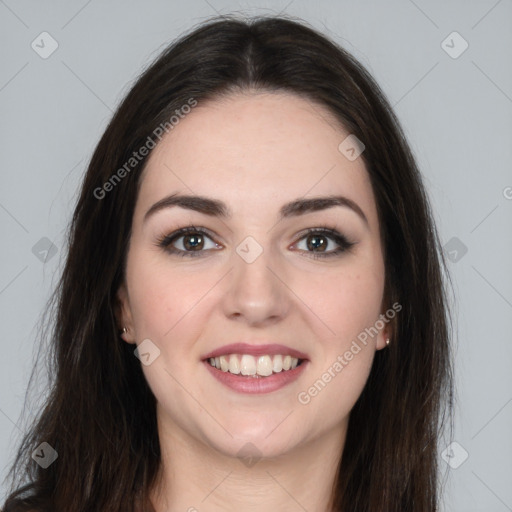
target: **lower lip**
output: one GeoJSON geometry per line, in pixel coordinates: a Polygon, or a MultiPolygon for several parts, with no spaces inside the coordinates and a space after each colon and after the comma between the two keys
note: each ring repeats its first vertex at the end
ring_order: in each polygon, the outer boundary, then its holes
{"type": "Polygon", "coordinates": [[[279,372],[266,377],[257,377],[237,375],[228,372],[224,372],[212,366],[206,359],[204,363],[212,375],[223,384],[235,391],[242,393],[259,394],[272,392],[280,389],[294,381],[301,375],[307,365],[308,361],[304,360],[302,364],[293,369],[279,372]]]}

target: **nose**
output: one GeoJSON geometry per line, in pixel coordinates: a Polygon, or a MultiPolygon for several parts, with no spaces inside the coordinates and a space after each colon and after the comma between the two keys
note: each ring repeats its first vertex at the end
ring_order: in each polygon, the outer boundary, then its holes
{"type": "MultiPolygon", "coordinates": [[[[290,290],[285,285],[286,280],[283,269],[278,265],[277,258],[272,258],[269,252],[264,250],[254,259],[255,253],[247,257],[242,250],[233,254],[233,268],[228,277],[226,293],[223,297],[223,305],[224,313],[228,318],[243,321],[252,326],[261,326],[270,325],[281,321],[288,315],[291,304],[290,290]]],[[[251,252],[256,249],[252,245],[251,252]]]]}

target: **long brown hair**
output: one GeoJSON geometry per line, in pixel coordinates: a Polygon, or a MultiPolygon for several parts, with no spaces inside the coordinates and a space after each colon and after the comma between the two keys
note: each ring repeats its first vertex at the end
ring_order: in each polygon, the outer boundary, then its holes
{"type": "Polygon", "coordinates": [[[33,510],[86,512],[133,510],[136,497],[146,505],[159,467],[160,449],[156,425],[155,398],[147,385],[132,345],[120,341],[116,315],[116,293],[123,279],[132,219],[141,177],[148,155],[129,168],[126,164],[149,139],[158,142],[156,127],[172,129],[171,116],[192,98],[198,102],[247,89],[289,91],[325,106],[349,132],[365,143],[364,158],[376,200],[385,254],[385,303],[400,303],[403,309],[394,320],[392,345],[376,353],[366,386],[351,412],[347,436],[333,492],[333,509],[348,512],[432,512],[438,510],[441,489],[437,457],[439,438],[446,424],[453,429],[453,375],[450,339],[450,317],[445,276],[446,267],[429,202],[417,166],[398,121],[377,83],[354,57],[303,22],[281,17],[262,17],[245,20],[228,17],[206,21],[168,47],[140,76],[116,111],[91,158],[68,233],[69,250],[61,278],[49,305],[56,312],[48,356],[52,371],[48,395],[38,416],[24,437],[11,470],[12,486],[3,512],[33,510]],[[32,460],[31,452],[44,441],[58,452],[58,459],[45,470],[32,460]],[[105,185],[123,165],[127,172],[106,191],[105,185]]]}

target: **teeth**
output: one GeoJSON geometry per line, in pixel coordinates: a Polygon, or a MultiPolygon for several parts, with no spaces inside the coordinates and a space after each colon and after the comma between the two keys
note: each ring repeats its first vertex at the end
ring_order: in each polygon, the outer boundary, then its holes
{"type": "Polygon", "coordinates": [[[254,357],[250,355],[243,355],[241,359],[241,362],[240,366],[242,375],[255,375],[256,373],[257,366],[256,365],[256,361],[254,357]]]}
{"type": "Polygon", "coordinates": [[[228,371],[229,366],[229,362],[226,356],[220,356],[220,369],[225,372],[228,371]]]}
{"type": "Polygon", "coordinates": [[[240,374],[246,376],[260,376],[265,377],[282,371],[286,371],[298,367],[299,358],[294,358],[289,355],[264,355],[257,357],[246,354],[241,355],[235,354],[231,354],[209,359],[209,363],[214,367],[224,372],[229,372],[236,375],[240,374]]]}
{"type": "Polygon", "coordinates": [[[273,371],[277,373],[283,370],[283,359],[281,355],[275,355],[273,359],[273,371]]]}
{"type": "Polygon", "coordinates": [[[259,356],[257,363],[257,371],[258,375],[264,376],[268,376],[272,374],[273,370],[273,367],[272,360],[269,355],[259,356]]]}
{"type": "Polygon", "coordinates": [[[228,369],[230,373],[235,374],[239,374],[240,372],[240,365],[239,360],[237,356],[233,354],[229,356],[229,365],[228,369]]]}

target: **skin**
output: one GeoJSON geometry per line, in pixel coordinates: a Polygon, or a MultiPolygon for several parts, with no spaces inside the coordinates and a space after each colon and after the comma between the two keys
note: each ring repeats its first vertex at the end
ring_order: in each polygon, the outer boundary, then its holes
{"type": "MultiPolygon", "coordinates": [[[[349,135],[324,108],[292,94],[259,92],[237,94],[196,106],[153,150],[145,170],[134,214],[125,282],[119,290],[119,324],[128,328],[122,339],[134,345],[148,338],[160,349],[160,356],[142,370],[156,398],[162,466],[151,500],[158,511],[327,511],[343,447],[349,415],[368,378],[375,351],[386,347],[385,340],[390,335],[388,323],[365,347],[305,406],[298,401],[298,392],[307,391],[367,327],[373,326],[386,309],[383,299],[385,273],[377,210],[369,178],[362,157],[350,162],[337,147],[349,135]],[[308,353],[309,364],[298,380],[274,392],[258,395],[240,394],[224,386],[211,375],[200,358],[210,351],[237,340],[255,344],[280,343],[308,353]],[[234,215],[227,220],[175,206],[159,211],[143,222],[144,214],[155,202],[172,193],[204,195],[225,202],[234,215]],[[351,208],[338,206],[278,221],[278,210],[290,200],[340,194],[356,202],[367,217],[368,225],[351,208]],[[201,257],[179,257],[158,246],[158,239],[188,225],[207,228],[214,236],[205,238],[201,257]],[[330,258],[314,259],[303,230],[327,226],[336,229],[356,245],[330,258]],[[253,237],[264,251],[253,263],[247,263],[235,250],[248,235],[253,237]],[[250,468],[237,454],[246,443],[252,443],[259,459],[250,468]]],[[[327,253],[339,247],[335,240],[328,237],[327,253]]],[[[174,247],[185,250],[183,237],[172,242],[174,247]]]]}

